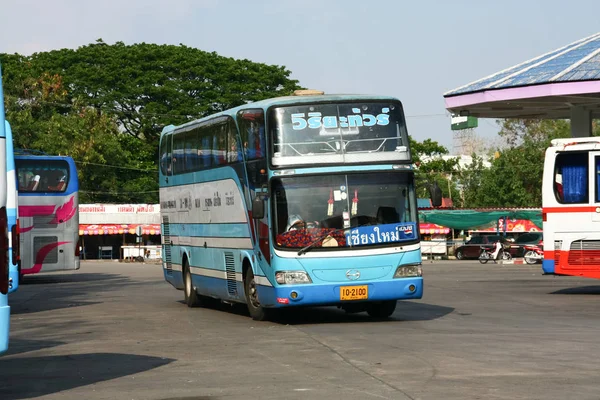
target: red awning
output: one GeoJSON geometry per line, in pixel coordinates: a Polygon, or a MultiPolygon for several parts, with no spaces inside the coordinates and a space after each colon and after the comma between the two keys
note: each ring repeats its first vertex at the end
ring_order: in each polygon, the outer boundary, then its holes
{"type": "MultiPolygon", "coordinates": [[[[79,224],[79,235],[101,235],[126,234],[136,234],[136,228],[141,224],[79,224]]],[[[142,233],[145,235],[161,235],[160,224],[142,224],[142,233]]]]}
{"type": "Polygon", "coordinates": [[[424,235],[439,234],[447,234],[451,231],[450,230],[449,228],[431,223],[420,223],[420,233],[424,235]]]}

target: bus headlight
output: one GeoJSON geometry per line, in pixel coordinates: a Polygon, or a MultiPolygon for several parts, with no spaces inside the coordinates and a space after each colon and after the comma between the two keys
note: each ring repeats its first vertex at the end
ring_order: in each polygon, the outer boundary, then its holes
{"type": "Polygon", "coordinates": [[[312,281],[306,272],[302,271],[280,271],[275,273],[276,282],[280,284],[305,284],[312,283],[312,281]]]}
{"type": "Polygon", "coordinates": [[[403,265],[398,267],[394,275],[394,278],[417,277],[421,277],[422,275],[422,271],[421,264],[409,264],[407,265],[403,265]]]}

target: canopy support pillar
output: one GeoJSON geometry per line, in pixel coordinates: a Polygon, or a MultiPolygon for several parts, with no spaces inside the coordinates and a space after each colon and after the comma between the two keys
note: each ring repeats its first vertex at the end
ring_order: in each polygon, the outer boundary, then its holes
{"type": "Polygon", "coordinates": [[[572,137],[592,137],[592,118],[591,111],[582,106],[571,106],[571,133],[572,137]]]}

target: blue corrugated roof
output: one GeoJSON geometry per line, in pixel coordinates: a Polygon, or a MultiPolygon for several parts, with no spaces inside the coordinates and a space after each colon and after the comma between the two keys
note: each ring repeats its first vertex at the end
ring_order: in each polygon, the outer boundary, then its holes
{"type": "Polygon", "coordinates": [[[522,86],[549,83],[564,82],[600,79],[600,33],[580,40],[525,62],[496,73],[445,93],[444,96],[453,96],[493,89],[499,89],[522,86]]]}

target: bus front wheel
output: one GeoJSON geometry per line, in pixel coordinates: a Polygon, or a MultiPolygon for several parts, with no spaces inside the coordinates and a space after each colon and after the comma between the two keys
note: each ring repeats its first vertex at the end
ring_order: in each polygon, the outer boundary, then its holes
{"type": "Polygon", "coordinates": [[[371,317],[381,319],[390,317],[394,312],[396,308],[397,302],[397,301],[393,300],[389,301],[376,302],[372,303],[367,306],[367,312],[371,317]]]}
{"type": "Polygon", "coordinates": [[[246,275],[244,279],[244,289],[248,310],[250,315],[254,320],[261,321],[267,320],[270,316],[272,310],[265,308],[261,306],[258,298],[257,287],[256,281],[251,267],[248,267],[246,275]]]}

